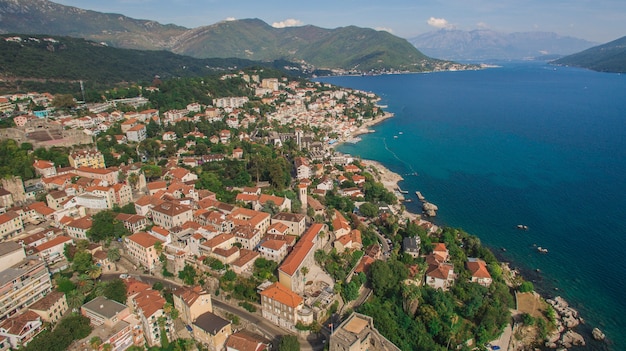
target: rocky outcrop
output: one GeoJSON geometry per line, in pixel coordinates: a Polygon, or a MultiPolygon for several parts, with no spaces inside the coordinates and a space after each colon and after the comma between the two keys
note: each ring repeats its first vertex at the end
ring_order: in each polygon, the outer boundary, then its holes
{"type": "Polygon", "coordinates": [[[592,331],[592,335],[595,340],[601,341],[605,339],[605,335],[600,329],[596,328],[595,327],[592,331]]]}
{"type": "Polygon", "coordinates": [[[572,329],[584,322],[576,310],[569,306],[569,304],[561,297],[556,297],[552,299],[545,300],[552,306],[556,313],[556,328],[552,334],[548,336],[545,346],[551,348],[557,348],[561,347],[565,348],[569,348],[573,346],[584,346],[586,343],[584,337],[572,329]]]}
{"type": "Polygon", "coordinates": [[[438,207],[436,205],[429,202],[424,202],[422,206],[424,213],[430,217],[434,217],[436,216],[436,212],[438,209],[438,207]]]}
{"type": "Polygon", "coordinates": [[[563,334],[560,341],[561,346],[565,347],[566,348],[570,348],[573,346],[585,346],[585,341],[582,335],[579,334],[570,329],[563,334]]]}

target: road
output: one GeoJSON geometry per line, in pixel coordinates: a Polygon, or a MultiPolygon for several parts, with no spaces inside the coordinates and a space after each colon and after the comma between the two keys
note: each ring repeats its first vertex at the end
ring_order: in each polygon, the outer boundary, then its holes
{"type": "MultiPolygon", "coordinates": [[[[272,341],[272,345],[277,345],[281,336],[289,334],[296,335],[292,332],[284,329],[273,324],[261,316],[260,312],[252,313],[234,304],[236,300],[231,303],[212,296],[212,300],[213,308],[238,316],[239,318],[248,322],[249,326],[253,326],[250,331],[263,335],[266,338],[272,341]]],[[[155,276],[144,274],[131,274],[131,277],[151,285],[157,282],[161,282],[165,288],[174,291],[182,285],[176,282],[155,276]]],[[[302,351],[317,351],[323,349],[326,337],[321,335],[306,339],[298,337],[302,351]]],[[[110,273],[101,275],[102,280],[109,280],[119,278],[119,273],[110,273]]]]}

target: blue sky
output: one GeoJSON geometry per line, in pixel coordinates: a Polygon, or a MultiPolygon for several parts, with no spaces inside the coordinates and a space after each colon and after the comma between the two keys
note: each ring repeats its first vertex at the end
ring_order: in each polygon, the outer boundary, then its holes
{"type": "Polygon", "coordinates": [[[546,31],[602,43],[626,36],[626,1],[622,0],[410,0],[385,0],[381,1],[359,0],[321,0],[315,1],[279,0],[60,0],[52,0],[58,3],[103,12],[118,13],[135,18],[155,20],[163,24],[172,23],[190,28],[213,24],[228,19],[258,18],[272,25],[313,25],[325,28],[335,28],[351,25],[387,30],[400,37],[408,38],[440,28],[454,28],[464,30],[486,28],[507,33],[513,32],[546,31]]]}

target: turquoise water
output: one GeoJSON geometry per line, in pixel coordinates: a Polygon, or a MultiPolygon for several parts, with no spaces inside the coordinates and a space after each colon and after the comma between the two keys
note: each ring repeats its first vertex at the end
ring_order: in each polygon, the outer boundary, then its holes
{"type": "MultiPolygon", "coordinates": [[[[583,334],[595,326],[601,328],[610,339],[611,349],[626,349],[626,301],[623,297],[626,289],[626,121],[626,75],[599,73],[573,68],[554,68],[544,63],[505,63],[502,67],[478,71],[362,77],[336,77],[319,79],[325,82],[377,93],[395,117],[375,126],[376,133],[363,135],[361,143],[341,145],[339,151],[382,162],[392,170],[405,176],[400,185],[411,194],[418,189],[430,201],[440,206],[436,222],[464,229],[477,236],[504,260],[521,269],[543,295],[561,295],[580,311],[587,322],[583,334]],[[528,225],[529,231],[519,231],[514,227],[518,224],[528,225]],[[540,254],[535,246],[546,247],[550,253],[540,254]]],[[[406,204],[409,209],[419,213],[418,202],[406,204]]],[[[593,343],[587,349],[604,349],[603,344],[593,343]]]]}

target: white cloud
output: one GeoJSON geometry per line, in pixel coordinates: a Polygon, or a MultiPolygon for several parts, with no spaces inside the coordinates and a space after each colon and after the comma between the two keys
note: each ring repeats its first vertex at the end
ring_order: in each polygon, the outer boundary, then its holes
{"type": "Polygon", "coordinates": [[[442,18],[440,18],[430,17],[427,22],[430,26],[437,28],[444,29],[450,29],[454,27],[453,25],[449,23],[446,19],[442,18]]]}
{"type": "Polygon", "coordinates": [[[383,27],[376,27],[375,30],[380,31],[385,31],[390,33],[393,34],[393,30],[391,28],[383,27]]]}
{"type": "Polygon", "coordinates": [[[484,22],[478,22],[477,25],[478,28],[481,29],[488,29],[490,28],[488,24],[484,22]]]}
{"type": "Polygon", "coordinates": [[[234,17],[228,17],[224,20],[227,21],[234,21],[237,19],[234,17]]]}
{"type": "Polygon", "coordinates": [[[302,21],[295,19],[285,19],[287,20],[272,23],[272,27],[277,28],[293,27],[297,26],[301,26],[303,25],[302,21]]]}

